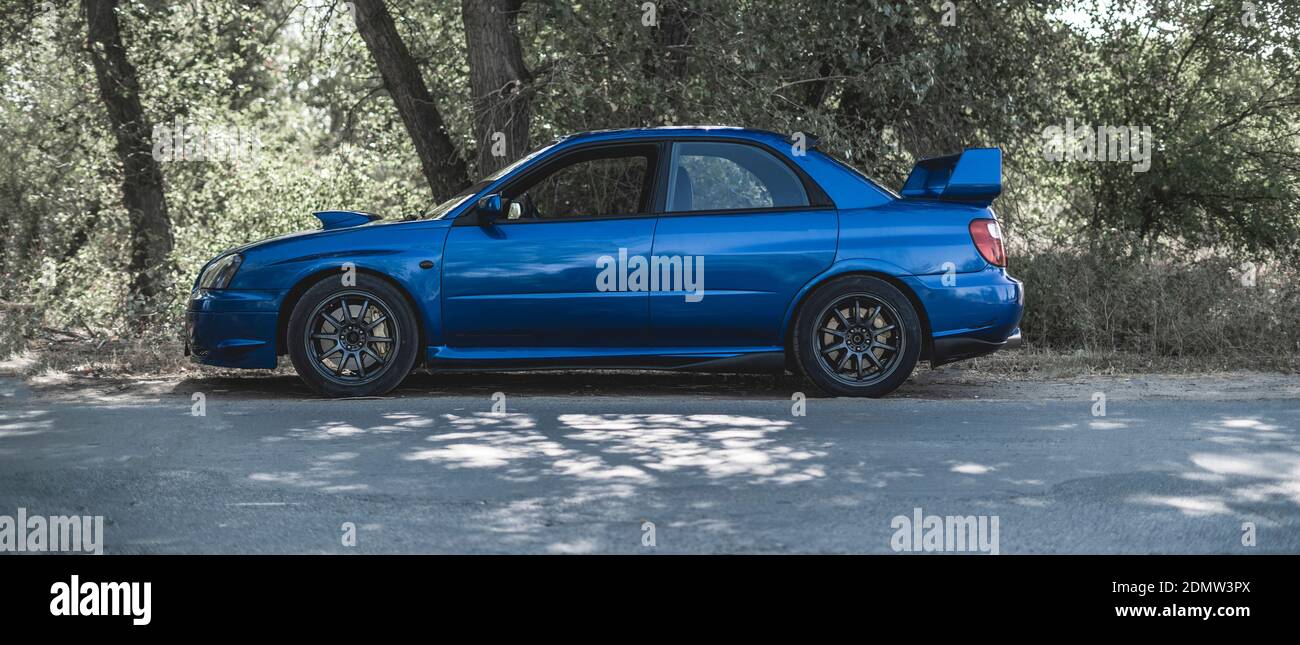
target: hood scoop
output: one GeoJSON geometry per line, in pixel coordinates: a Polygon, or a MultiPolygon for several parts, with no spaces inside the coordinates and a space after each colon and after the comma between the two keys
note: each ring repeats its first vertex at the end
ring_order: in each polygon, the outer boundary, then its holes
{"type": "Polygon", "coordinates": [[[353,211],[336,210],[338,211],[319,211],[312,214],[321,221],[323,230],[334,230],[358,226],[382,219],[381,216],[369,213],[353,211]]]}

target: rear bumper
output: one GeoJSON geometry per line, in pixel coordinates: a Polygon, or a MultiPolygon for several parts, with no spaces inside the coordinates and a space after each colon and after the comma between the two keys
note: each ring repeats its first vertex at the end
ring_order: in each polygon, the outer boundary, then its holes
{"type": "Polygon", "coordinates": [[[982,271],[945,276],[939,275],[913,276],[907,279],[925,308],[931,332],[931,341],[927,359],[935,366],[984,355],[1006,348],[1018,347],[1021,343],[1019,324],[1023,313],[1024,291],[1022,283],[1008,275],[1005,269],[990,267],[982,271]]]}
{"type": "Polygon", "coordinates": [[[966,336],[947,337],[934,339],[930,364],[936,366],[985,355],[1004,349],[1019,347],[1021,343],[1021,333],[1017,327],[1005,341],[990,341],[976,337],[966,336]]]}
{"type": "Polygon", "coordinates": [[[1019,328],[1017,328],[1007,340],[1003,346],[1003,349],[1014,349],[1020,347],[1022,344],[1022,336],[1019,328]]]}
{"type": "Polygon", "coordinates": [[[267,291],[245,291],[223,290],[192,294],[186,317],[185,352],[193,361],[209,365],[234,368],[274,368],[277,364],[277,350],[276,345],[278,310],[278,293],[267,291]]]}

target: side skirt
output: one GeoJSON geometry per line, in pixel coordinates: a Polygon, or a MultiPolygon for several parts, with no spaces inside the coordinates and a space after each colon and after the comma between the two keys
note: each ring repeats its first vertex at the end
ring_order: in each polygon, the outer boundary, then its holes
{"type": "Polygon", "coordinates": [[[767,373],[780,373],[785,371],[785,356],[782,350],[770,348],[752,351],[711,351],[684,353],[632,353],[616,355],[574,355],[564,351],[550,350],[541,353],[553,353],[558,355],[529,356],[533,352],[524,351],[508,356],[497,350],[449,350],[444,347],[430,347],[426,367],[437,370],[474,371],[552,370],[563,369],[629,369],[676,370],[702,372],[767,373]],[[466,356],[481,352],[481,357],[466,356]]]}

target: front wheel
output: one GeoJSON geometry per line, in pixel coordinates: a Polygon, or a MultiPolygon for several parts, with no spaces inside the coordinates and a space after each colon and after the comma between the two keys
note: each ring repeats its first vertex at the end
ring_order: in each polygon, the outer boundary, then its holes
{"type": "Polygon", "coordinates": [[[306,291],[293,309],[287,331],[288,352],[297,372],[306,384],[323,395],[333,397],[369,396],[386,393],[396,387],[410,372],[417,357],[419,336],[416,318],[405,298],[393,286],[381,279],[365,274],[356,274],[356,285],[344,285],[336,279],[326,278],[306,291]]]}
{"type": "Polygon", "coordinates": [[[917,314],[907,297],[886,281],[868,276],[851,276],[835,280],[817,289],[800,308],[793,337],[793,349],[800,371],[821,390],[836,396],[881,397],[897,389],[911,374],[919,358],[922,343],[921,328],[917,314]]]}

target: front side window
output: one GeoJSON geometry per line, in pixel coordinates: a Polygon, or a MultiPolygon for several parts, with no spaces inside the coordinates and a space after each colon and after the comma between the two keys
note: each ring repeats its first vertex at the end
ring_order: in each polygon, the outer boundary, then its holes
{"type": "Polygon", "coordinates": [[[511,210],[509,219],[537,219],[548,220],[627,215],[641,212],[647,176],[652,165],[650,149],[638,148],[633,150],[585,152],[577,153],[560,167],[515,192],[511,197],[521,208],[511,210]]]}
{"type": "Polygon", "coordinates": [[[674,144],[668,184],[667,210],[671,212],[729,210],[744,210],[807,206],[809,201],[800,178],[784,163],[765,150],[750,145],[712,142],[685,142],[674,144]]]}

